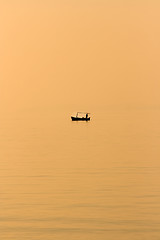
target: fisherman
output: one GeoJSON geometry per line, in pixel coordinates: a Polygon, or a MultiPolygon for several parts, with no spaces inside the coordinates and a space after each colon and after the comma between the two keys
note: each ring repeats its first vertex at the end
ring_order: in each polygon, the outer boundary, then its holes
{"type": "Polygon", "coordinates": [[[88,117],[88,113],[86,113],[86,120],[88,117]]]}

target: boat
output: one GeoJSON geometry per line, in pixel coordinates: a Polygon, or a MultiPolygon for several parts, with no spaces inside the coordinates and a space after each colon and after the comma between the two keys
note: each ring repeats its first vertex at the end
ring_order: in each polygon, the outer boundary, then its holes
{"type": "Polygon", "coordinates": [[[89,114],[91,113],[83,112],[77,112],[76,116],[71,116],[72,121],[90,121],[90,117],[89,114]]]}

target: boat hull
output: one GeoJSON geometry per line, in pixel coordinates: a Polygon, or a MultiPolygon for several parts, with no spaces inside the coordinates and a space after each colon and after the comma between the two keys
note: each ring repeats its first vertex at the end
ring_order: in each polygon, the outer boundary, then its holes
{"type": "Polygon", "coordinates": [[[72,117],[71,116],[72,121],[90,121],[90,117],[86,118],[72,117]]]}

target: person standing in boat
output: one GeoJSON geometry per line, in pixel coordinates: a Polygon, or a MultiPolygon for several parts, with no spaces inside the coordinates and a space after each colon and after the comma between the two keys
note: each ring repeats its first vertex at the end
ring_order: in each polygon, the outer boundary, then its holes
{"type": "Polygon", "coordinates": [[[88,117],[88,113],[86,113],[86,120],[88,117]]]}

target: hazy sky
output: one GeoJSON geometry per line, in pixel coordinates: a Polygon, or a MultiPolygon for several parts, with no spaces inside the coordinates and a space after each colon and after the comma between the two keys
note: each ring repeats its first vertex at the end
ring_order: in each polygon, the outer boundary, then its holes
{"type": "Polygon", "coordinates": [[[27,106],[49,106],[63,104],[72,104],[73,100],[75,105],[85,104],[102,106],[116,104],[143,104],[160,104],[160,69],[159,65],[160,59],[160,2],[157,0],[101,0],[52,0],[35,0],[29,1],[21,0],[0,0],[0,51],[1,55],[0,60],[1,69],[0,74],[0,103],[1,109],[18,108],[24,108],[27,106]]]}

